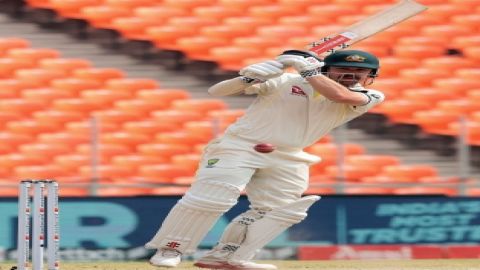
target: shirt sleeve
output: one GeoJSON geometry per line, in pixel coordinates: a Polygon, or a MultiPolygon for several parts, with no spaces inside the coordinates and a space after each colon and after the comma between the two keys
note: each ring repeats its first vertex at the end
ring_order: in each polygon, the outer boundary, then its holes
{"type": "Polygon", "coordinates": [[[274,89],[276,89],[279,82],[278,78],[274,78],[267,81],[263,83],[253,85],[245,89],[244,92],[245,94],[250,95],[256,94],[259,95],[268,95],[274,92],[274,89]]]}
{"type": "Polygon", "coordinates": [[[364,113],[366,112],[373,107],[383,102],[385,98],[384,94],[382,92],[375,90],[367,89],[369,90],[362,91],[362,93],[366,95],[368,98],[368,102],[363,105],[349,105],[352,110],[359,113],[364,113]]]}

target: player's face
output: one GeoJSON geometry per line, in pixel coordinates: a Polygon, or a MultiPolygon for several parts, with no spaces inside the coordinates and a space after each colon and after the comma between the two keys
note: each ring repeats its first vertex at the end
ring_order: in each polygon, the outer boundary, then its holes
{"type": "Polygon", "coordinates": [[[335,81],[336,81],[346,87],[350,87],[358,83],[365,85],[369,75],[372,70],[371,69],[354,67],[330,67],[328,73],[328,77],[335,81]]]}

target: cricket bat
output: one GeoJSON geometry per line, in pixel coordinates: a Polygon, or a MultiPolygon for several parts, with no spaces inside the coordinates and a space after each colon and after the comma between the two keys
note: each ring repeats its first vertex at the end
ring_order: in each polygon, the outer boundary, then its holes
{"type": "Polygon", "coordinates": [[[413,0],[402,0],[394,5],[367,18],[345,28],[340,31],[322,39],[311,43],[307,47],[307,49],[315,53],[322,58],[338,50],[344,49],[358,42],[395,25],[421,12],[425,11],[427,7],[418,3],[413,0]]]}

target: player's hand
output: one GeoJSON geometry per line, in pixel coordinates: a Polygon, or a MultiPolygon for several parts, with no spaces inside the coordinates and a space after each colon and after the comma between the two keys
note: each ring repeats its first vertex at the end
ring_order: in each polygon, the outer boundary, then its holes
{"type": "Polygon", "coordinates": [[[240,70],[239,74],[245,77],[247,82],[264,82],[269,79],[277,77],[283,74],[284,72],[283,68],[283,64],[277,61],[273,60],[269,60],[264,62],[253,64],[245,67],[240,70]]]}
{"type": "Polygon", "coordinates": [[[297,50],[287,50],[277,57],[276,60],[281,63],[285,66],[290,66],[294,68],[299,72],[301,76],[305,78],[321,74],[321,67],[324,66],[324,62],[319,59],[315,54],[310,52],[297,50]]]}

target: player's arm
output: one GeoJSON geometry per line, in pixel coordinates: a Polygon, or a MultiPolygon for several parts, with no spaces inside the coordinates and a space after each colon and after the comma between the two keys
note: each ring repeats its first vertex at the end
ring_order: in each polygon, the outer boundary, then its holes
{"type": "Polygon", "coordinates": [[[342,85],[321,74],[320,68],[323,66],[323,62],[321,62],[315,57],[308,52],[294,50],[286,51],[276,58],[280,62],[286,66],[293,66],[299,73],[303,77],[309,82],[313,89],[328,99],[337,102],[346,104],[360,106],[369,103],[370,97],[361,92],[355,92],[351,91],[342,85]]]}
{"type": "Polygon", "coordinates": [[[247,88],[259,83],[263,83],[269,79],[277,77],[283,74],[283,65],[277,61],[273,60],[269,60],[261,63],[253,64],[241,69],[239,73],[242,76],[220,82],[214,85],[208,89],[209,94],[216,96],[225,96],[230,95],[237,94],[246,90],[247,88]]]}

